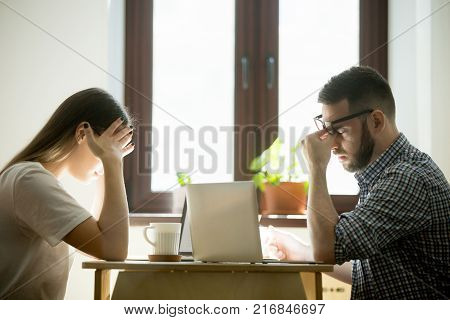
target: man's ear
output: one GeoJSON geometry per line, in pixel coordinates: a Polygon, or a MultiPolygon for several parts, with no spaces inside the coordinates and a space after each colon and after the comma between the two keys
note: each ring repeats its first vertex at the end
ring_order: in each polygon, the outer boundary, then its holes
{"type": "Polygon", "coordinates": [[[373,132],[375,133],[379,133],[383,131],[384,131],[386,124],[387,119],[385,114],[380,110],[374,110],[370,115],[371,124],[373,132]]]}

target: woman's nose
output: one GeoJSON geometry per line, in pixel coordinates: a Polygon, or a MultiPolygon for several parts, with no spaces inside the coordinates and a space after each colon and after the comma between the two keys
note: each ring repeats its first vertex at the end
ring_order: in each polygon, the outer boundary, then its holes
{"type": "Polygon", "coordinates": [[[98,173],[96,174],[103,175],[104,175],[104,170],[103,166],[99,166],[101,167],[97,168],[96,172],[98,173]]]}

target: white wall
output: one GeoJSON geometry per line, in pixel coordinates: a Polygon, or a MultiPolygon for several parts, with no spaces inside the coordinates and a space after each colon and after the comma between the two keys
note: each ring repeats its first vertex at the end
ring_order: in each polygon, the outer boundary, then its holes
{"type": "Polygon", "coordinates": [[[400,130],[404,132],[410,141],[417,147],[431,156],[445,174],[448,181],[450,177],[450,145],[448,129],[448,121],[450,114],[450,6],[447,0],[390,0],[389,5],[389,56],[389,80],[393,90],[397,106],[397,122],[400,130]]]}

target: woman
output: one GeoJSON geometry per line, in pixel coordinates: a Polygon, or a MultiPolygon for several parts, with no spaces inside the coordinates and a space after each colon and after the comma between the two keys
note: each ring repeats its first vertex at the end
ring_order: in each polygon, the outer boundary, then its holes
{"type": "Polygon", "coordinates": [[[7,164],[0,174],[0,299],[64,299],[70,265],[68,244],[96,258],[108,260],[123,260],[127,257],[128,239],[128,207],[123,175],[122,158],[134,150],[134,145],[131,140],[133,132],[129,117],[124,109],[105,91],[93,88],[76,93],[64,101],[58,108],[44,127],[28,145],[7,164]],[[58,181],[64,174],[69,174],[81,182],[88,182],[94,179],[104,180],[98,219],[94,217],[63,189],[58,181]]]}

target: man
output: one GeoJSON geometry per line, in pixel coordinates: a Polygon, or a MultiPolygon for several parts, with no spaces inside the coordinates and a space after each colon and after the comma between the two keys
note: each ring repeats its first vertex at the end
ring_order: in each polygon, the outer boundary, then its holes
{"type": "Polygon", "coordinates": [[[373,69],[366,67],[353,67],[330,79],[319,94],[319,101],[322,105],[322,115],[315,118],[319,131],[309,135],[302,141],[304,154],[309,166],[309,191],[307,215],[311,246],[302,243],[291,236],[274,230],[270,248],[280,258],[297,260],[312,258],[319,261],[341,265],[336,267],[333,276],[352,284],[351,299],[450,299],[450,187],[444,175],[430,157],[411,145],[403,134],[398,131],[395,122],[395,102],[387,81],[373,69]],[[354,173],[360,188],[359,202],[353,211],[338,215],[334,207],[327,189],[326,172],[331,153],[335,154],[345,169],[354,173]]]}

